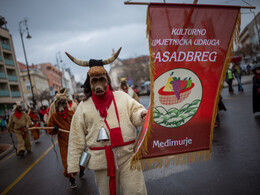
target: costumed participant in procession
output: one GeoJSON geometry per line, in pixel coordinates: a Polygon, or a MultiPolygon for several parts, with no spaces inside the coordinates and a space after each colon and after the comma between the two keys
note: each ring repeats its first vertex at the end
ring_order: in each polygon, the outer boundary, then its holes
{"type": "Polygon", "coordinates": [[[44,113],[44,117],[43,117],[45,125],[49,124],[48,123],[49,117],[49,113],[50,107],[48,107],[45,114],[44,113]]]}
{"type": "MultiPolygon", "coordinates": [[[[33,106],[29,106],[28,115],[29,115],[32,122],[33,127],[40,127],[40,123],[39,118],[36,111],[33,106]]],[[[35,129],[33,130],[32,131],[32,135],[35,142],[36,143],[40,142],[38,140],[40,136],[40,131],[39,129],[35,129]]]]}
{"type": "Polygon", "coordinates": [[[40,107],[40,113],[39,111],[40,121],[44,122],[44,116],[47,112],[47,106],[44,106],[44,105],[40,107]]]}
{"type": "Polygon", "coordinates": [[[138,102],[139,102],[139,98],[138,96],[130,86],[128,85],[127,78],[121,78],[120,81],[120,86],[119,90],[122,91],[123,91],[128,94],[128,95],[134,99],[138,102]]]}
{"type": "Polygon", "coordinates": [[[260,63],[256,65],[255,66],[252,70],[254,74],[253,79],[253,113],[260,112],[260,63]]]}
{"type": "Polygon", "coordinates": [[[70,109],[74,111],[75,112],[77,108],[77,104],[78,103],[74,102],[72,95],[68,95],[68,102],[70,109]]]}
{"type": "Polygon", "coordinates": [[[15,110],[13,114],[10,117],[8,125],[8,130],[11,134],[14,131],[17,141],[17,156],[24,156],[25,151],[26,149],[27,153],[31,153],[31,148],[30,135],[28,129],[32,124],[32,123],[29,116],[24,112],[22,111],[22,107],[20,102],[17,102],[15,106],[15,110]]]}
{"type": "MultiPolygon", "coordinates": [[[[49,105],[48,114],[49,117],[47,118],[49,122],[49,119],[53,112],[54,114],[55,110],[55,104],[56,96],[58,92],[59,91],[55,91],[55,94],[54,99],[50,106],[49,105]]],[[[61,88],[63,89],[59,90],[60,93],[63,93],[65,90],[65,88],[61,88]]]]}
{"type": "MultiPolygon", "coordinates": [[[[51,135],[57,134],[58,138],[58,142],[60,150],[61,159],[63,164],[64,170],[64,176],[69,178],[71,188],[76,188],[77,186],[74,178],[69,175],[67,171],[67,158],[68,148],[69,132],[58,131],[61,129],[68,131],[70,130],[71,121],[74,113],[74,111],[71,111],[68,104],[66,92],[66,88],[63,93],[58,92],[55,97],[54,106],[55,104],[55,109],[51,116],[50,116],[47,127],[54,127],[54,129],[53,130],[49,130],[49,134],[53,134],[51,135]]],[[[80,172],[80,176],[81,178],[84,174],[84,167],[83,167],[80,172]]]]}
{"type": "Polygon", "coordinates": [[[134,170],[130,170],[130,162],[134,152],[134,144],[136,137],[136,126],[142,126],[147,112],[144,107],[124,92],[118,91],[113,91],[110,78],[103,65],[111,63],[118,57],[121,47],[114,55],[106,60],[96,60],[84,61],[78,60],[67,53],[68,57],[75,63],[82,66],[90,66],[84,85],[84,91],[86,99],[79,104],[72,121],[69,140],[68,159],[68,171],[74,177],[79,171],[78,165],[80,157],[87,145],[90,158],[86,166],[90,169],[94,170],[95,180],[101,195],[114,194],[120,195],[120,188],[123,194],[147,194],[146,188],[142,171],[134,170]]]}

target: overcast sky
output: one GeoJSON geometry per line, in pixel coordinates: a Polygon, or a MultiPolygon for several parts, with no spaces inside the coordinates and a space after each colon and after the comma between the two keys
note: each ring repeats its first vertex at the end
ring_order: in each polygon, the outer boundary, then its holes
{"type": "MultiPolygon", "coordinates": [[[[82,60],[97,59],[104,59],[110,57],[113,49],[117,50],[122,45],[122,49],[119,58],[124,59],[145,55],[149,55],[148,46],[148,41],[146,37],[146,14],[147,6],[143,5],[125,5],[123,0],[27,0],[0,0],[0,16],[5,17],[9,31],[12,35],[17,60],[25,64],[25,62],[19,30],[19,22],[26,18],[28,19],[28,25],[30,34],[32,39],[24,39],[27,56],[29,65],[49,62],[56,65],[56,56],[60,55],[63,61],[62,66],[71,69],[77,81],[85,82],[87,68],[77,66],[68,59],[64,52],[66,51],[75,57],[82,60]]],[[[197,4],[216,4],[249,6],[241,0],[199,0],[197,4]]],[[[241,9],[241,30],[253,19],[253,13],[248,9],[241,9]]],[[[256,7],[255,12],[260,12],[260,0],[247,0],[248,3],[256,7]]],[[[193,3],[193,0],[166,0],[167,3],[193,3]]],[[[158,0],[153,0],[149,2],[163,2],[158,0]]],[[[143,0],[138,2],[148,2],[143,0]]],[[[24,38],[27,36],[25,32],[24,38]]]]}

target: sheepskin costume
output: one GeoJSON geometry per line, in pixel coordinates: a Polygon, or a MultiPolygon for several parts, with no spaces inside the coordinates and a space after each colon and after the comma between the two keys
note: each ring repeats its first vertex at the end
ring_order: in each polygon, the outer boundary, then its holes
{"type": "Polygon", "coordinates": [[[28,127],[32,125],[32,123],[29,116],[24,112],[18,110],[18,105],[20,108],[21,104],[20,102],[16,102],[15,109],[14,107],[14,112],[10,117],[8,125],[8,131],[10,132],[14,131],[17,141],[17,153],[18,155],[21,151],[25,152],[25,150],[30,151],[31,151],[31,145],[30,136],[29,132],[27,128],[28,127]]]}
{"type": "MultiPolygon", "coordinates": [[[[98,61],[94,60],[94,66],[92,61],[80,61],[67,54],[73,62],[80,65],[85,64],[91,67],[88,73],[84,90],[87,99],[80,103],[74,115],[72,120],[69,140],[68,157],[68,173],[80,172],[78,166],[80,157],[87,145],[89,153],[91,157],[87,165],[88,168],[94,170],[96,183],[99,189],[100,195],[115,194],[120,194],[120,187],[124,194],[147,194],[142,171],[130,170],[130,162],[134,152],[134,144],[137,132],[135,126],[141,126],[143,122],[141,114],[145,109],[144,107],[124,92],[118,91],[113,91],[111,85],[109,76],[103,66],[105,64],[103,60],[98,61]],[[106,91],[102,96],[98,96],[90,90],[90,78],[93,76],[103,76],[107,77],[108,86],[106,91]],[[98,140],[99,134],[101,127],[104,127],[106,132],[110,139],[107,141],[102,141],[98,140]],[[99,63],[102,65],[97,65],[99,63]]],[[[121,47],[116,54],[110,58],[116,59],[121,47]]]]}
{"type": "Polygon", "coordinates": [[[131,97],[133,98],[138,102],[139,102],[139,98],[138,96],[130,86],[128,85],[127,78],[121,78],[120,81],[120,86],[119,91],[122,91],[126,93],[131,97]],[[123,85],[126,86],[126,91],[124,88],[123,90],[123,85]]]}
{"type": "MultiPolygon", "coordinates": [[[[33,124],[33,127],[39,127],[40,125],[39,120],[40,122],[40,120],[36,111],[33,106],[29,106],[29,108],[28,115],[29,115],[31,120],[33,124]]],[[[34,129],[36,130],[32,130],[33,139],[36,141],[39,139],[40,135],[40,130],[38,129],[34,129]]]]}

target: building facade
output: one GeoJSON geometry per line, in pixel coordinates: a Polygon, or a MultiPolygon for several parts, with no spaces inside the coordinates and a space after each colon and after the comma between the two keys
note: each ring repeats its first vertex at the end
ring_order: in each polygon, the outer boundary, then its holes
{"type": "Polygon", "coordinates": [[[61,71],[55,66],[50,63],[41,63],[43,64],[38,64],[39,67],[41,67],[41,70],[44,75],[48,78],[49,88],[51,95],[54,96],[56,91],[62,88],[62,71],[61,71]]]}
{"type": "Polygon", "coordinates": [[[13,105],[17,102],[22,102],[24,101],[20,78],[19,77],[19,72],[17,64],[16,59],[13,43],[11,35],[6,27],[6,22],[3,17],[0,17],[0,52],[0,116],[4,116],[6,114],[11,114],[13,107],[13,105]]]}
{"type": "Polygon", "coordinates": [[[32,83],[33,89],[33,91],[37,104],[38,109],[41,105],[47,105],[49,104],[48,99],[44,98],[49,97],[42,93],[46,93],[50,94],[48,78],[42,73],[41,68],[40,66],[36,65],[28,66],[31,80],[31,84],[28,75],[27,67],[24,63],[18,62],[20,73],[21,82],[24,95],[24,98],[27,105],[29,105],[32,101],[32,92],[31,85],[32,83]]]}
{"type": "Polygon", "coordinates": [[[150,80],[149,67],[149,56],[139,56],[139,57],[127,59],[126,60],[116,59],[110,66],[109,75],[111,79],[112,86],[114,89],[118,89],[120,84],[120,78],[125,77],[128,79],[129,86],[133,85],[141,87],[140,86],[145,82],[150,80]]]}
{"type": "Polygon", "coordinates": [[[67,69],[63,69],[64,80],[65,80],[67,81],[63,83],[63,88],[64,86],[67,90],[67,93],[73,95],[75,92],[76,94],[76,82],[74,77],[71,72],[70,68],[65,68],[67,69]]]}
{"type": "Polygon", "coordinates": [[[256,14],[251,22],[244,28],[240,34],[239,39],[239,46],[237,54],[244,57],[243,58],[243,59],[245,63],[251,63],[255,62],[260,61],[260,27],[260,12],[256,14]]]}

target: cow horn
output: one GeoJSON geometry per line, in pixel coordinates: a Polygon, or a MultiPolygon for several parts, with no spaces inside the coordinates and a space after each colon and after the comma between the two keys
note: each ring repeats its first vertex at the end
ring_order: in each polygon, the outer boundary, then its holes
{"type": "Polygon", "coordinates": [[[70,55],[69,53],[65,52],[66,54],[72,61],[78,65],[86,67],[90,66],[89,65],[89,61],[85,61],[79,60],[70,55]]]}
{"type": "Polygon", "coordinates": [[[65,89],[62,95],[64,95],[65,97],[67,89],[65,87],[65,89]]]}
{"type": "Polygon", "coordinates": [[[111,57],[107,59],[102,61],[103,63],[103,65],[109,64],[113,62],[118,56],[122,48],[121,46],[116,53],[111,57]]]}

